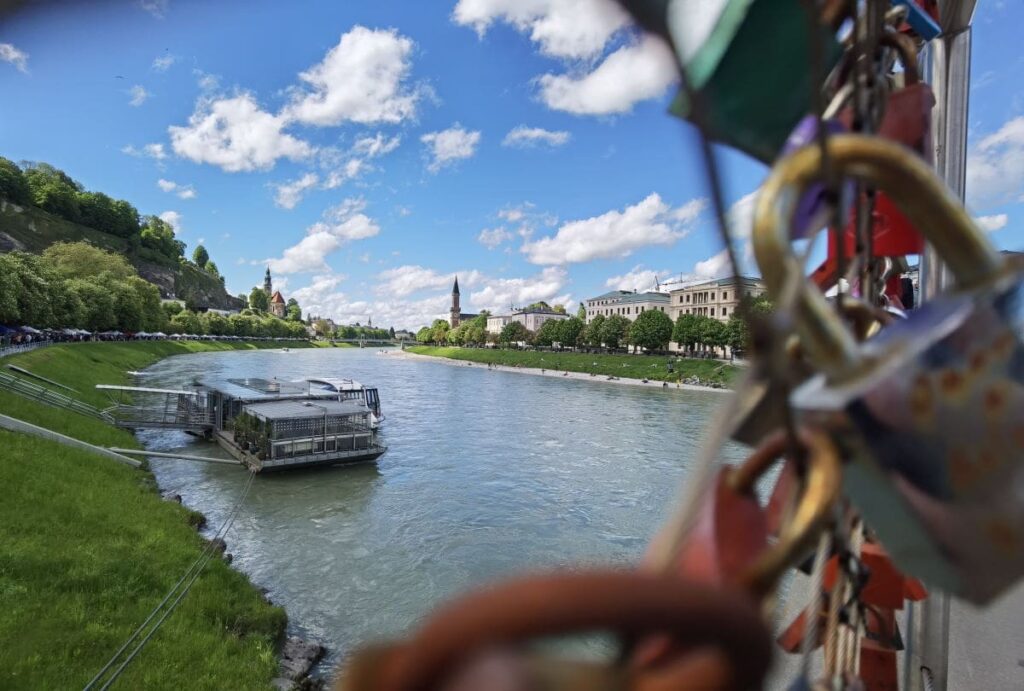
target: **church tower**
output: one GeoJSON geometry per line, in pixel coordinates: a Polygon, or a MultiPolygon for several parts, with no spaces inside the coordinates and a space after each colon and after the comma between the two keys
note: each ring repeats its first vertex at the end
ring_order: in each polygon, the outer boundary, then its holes
{"type": "Polygon", "coordinates": [[[455,328],[459,326],[461,313],[460,302],[460,294],[457,276],[455,278],[452,293],[452,302],[450,312],[450,324],[451,328],[455,328]]]}
{"type": "Polygon", "coordinates": [[[268,266],[266,270],[264,280],[263,289],[269,297],[273,294],[270,267],[268,266]]]}

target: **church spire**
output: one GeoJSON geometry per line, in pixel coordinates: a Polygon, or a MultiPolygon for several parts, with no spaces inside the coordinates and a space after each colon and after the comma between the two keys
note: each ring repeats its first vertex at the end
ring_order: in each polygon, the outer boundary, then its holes
{"type": "Polygon", "coordinates": [[[265,274],[263,289],[269,297],[272,293],[272,285],[271,272],[268,264],[265,274]]]}
{"type": "Polygon", "coordinates": [[[459,325],[461,318],[460,294],[457,277],[456,275],[453,287],[449,321],[451,328],[455,328],[459,325]]]}

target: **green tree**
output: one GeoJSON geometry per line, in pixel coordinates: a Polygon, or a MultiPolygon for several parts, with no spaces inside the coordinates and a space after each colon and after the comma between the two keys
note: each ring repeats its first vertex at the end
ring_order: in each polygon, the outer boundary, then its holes
{"type": "Polygon", "coordinates": [[[174,230],[168,223],[156,216],[147,216],[144,220],[140,233],[140,242],[142,247],[150,252],[150,257],[164,263],[175,262],[184,255],[185,244],[175,238],[174,230]]]}
{"type": "Polygon", "coordinates": [[[564,305],[558,304],[558,305],[553,306],[552,311],[559,314],[567,314],[566,309],[564,305]]]}
{"type": "Polygon", "coordinates": [[[721,347],[726,344],[726,328],[724,323],[710,317],[701,317],[699,325],[699,342],[706,347],[713,349],[721,347]]]}
{"type": "Polygon", "coordinates": [[[135,268],[121,255],[99,249],[85,242],[58,242],[47,247],[42,256],[47,263],[64,278],[84,278],[104,274],[108,274],[117,279],[126,279],[137,275],[135,268]]]}
{"type": "Polygon", "coordinates": [[[583,343],[581,343],[586,326],[584,320],[578,317],[571,317],[559,322],[559,334],[557,339],[563,347],[575,348],[583,343]]]}
{"type": "Polygon", "coordinates": [[[216,278],[220,279],[223,284],[225,278],[221,275],[217,266],[214,261],[208,261],[206,265],[205,269],[208,273],[216,278]]]}
{"type": "Polygon", "coordinates": [[[586,320],[586,308],[583,302],[580,302],[576,314],[577,318],[585,322],[586,320]]]}
{"type": "Polygon", "coordinates": [[[669,316],[659,310],[646,310],[637,316],[629,328],[629,342],[634,345],[647,350],[657,350],[666,349],[673,333],[673,323],[669,316]]]}
{"type": "Polygon", "coordinates": [[[81,222],[81,212],[77,195],[83,191],[83,187],[62,171],[44,163],[25,163],[24,168],[24,175],[31,191],[33,204],[44,210],[70,221],[81,222]]]}
{"type": "Polygon", "coordinates": [[[749,330],[746,320],[740,316],[738,312],[734,312],[729,318],[725,325],[725,341],[732,351],[741,351],[748,347],[749,343],[749,330]]]}
{"type": "Polygon", "coordinates": [[[554,319],[547,319],[537,331],[534,338],[534,344],[542,346],[551,346],[554,342],[559,341],[561,333],[560,326],[560,320],[554,319]]]}
{"type": "Polygon", "coordinates": [[[466,344],[466,337],[469,326],[469,321],[453,329],[449,330],[446,335],[446,338],[449,344],[460,346],[466,344]]]}
{"type": "Polygon", "coordinates": [[[680,347],[693,350],[700,339],[700,333],[698,328],[700,317],[694,314],[680,314],[678,317],[674,326],[671,340],[677,343],[680,347]]]}
{"type": "MultiPolygon", "coordinates": [[[[169,328],[175,333],[198,334],[200,335],[204,333],[204,327],[201,320],[198,315],[191,311],[187,310],[182,310],[171,319],[169,328]]],[[[259,335],[256,332],[251,335],[259,335]]]]}
{"type": "Polygon", "coordinates": [[[261,312],[266,312],[269,306],[269,297],[263,289],[258,287],[254,287],[249,295],[248,302],[249,306],[254,310],[261,312]]]}
{"type": "Polygon", "coordinates": [[[197,266],[202,269],[205,269],[210,259],[208,252],[202,244],[196,246],[193,252],[193,260],[197,266]]]}
{"type": "Polygon", "coordinates": [[[24,207],[33,204],[32,191],[22,170],[12,161],[0,156],[0,198],[24,207]]]}
{"type": "Polygon", "coordinates": [[[625,317],[621,315],[611,315],[605,319],[600,329],[600,337],[605,346],[609,348],[617,348],[625,341],[630,325],[630,321],[625,317]]]}
{"type": "Polygon", "coordinates": [[[498,341],[503,344],[514,343],[529,341],[531,337],[531,333],[521,322],[515,321],[511,321],[503,327],[499,335],[498,341]]]}
{"type": "Polygon", "coordinates": [[[418,343],[425,344],[430,343],[432,338],[433,332],[431,327],[425,326],[417,331],[416,336],[416,340],[418,343]]]}
{"type": "Polygon", "coordinates": [[[119,217],[115,208],[113,199],[103,193],[95,192],[79,192],[77,197],[82,224],[109,234],[118,234],[119,217]]]}
{"type": "Polygon", "coordinates": [[[141,231],[140,215],[137,209],[131,204],[124,200],[114,200],[112,206],[116,220],[115,224],[109,232],[123,238],[138,238],[141,231]]]}
{"type": "Polygon", "coordinates": [[[115,312],[115,302],[114,297],[107,289],[92,278],[75,278],[67,280],[67,288],[75,294],[83,306],[81,327],[93,331],[105,331],[113,329],[117,326],[117,318],[115,312]]]}
{"type": "Polygon", "coordinates": [[[449,322],[443,319],[436,319],[431,326],[432,332],[432,342],[439,344],[447,343],[447,335],[450,328],[449,322]]]}
{"type": "Polygon", "coordinates": [[[583,335],[585,343],[592,346],[600,347],[602,343],[601,332],[606,319],[605,315],[597,314],[586,327],[583,335]]]}

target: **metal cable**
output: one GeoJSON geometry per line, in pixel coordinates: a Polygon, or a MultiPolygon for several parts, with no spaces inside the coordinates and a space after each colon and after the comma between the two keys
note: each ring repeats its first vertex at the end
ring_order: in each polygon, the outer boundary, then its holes
{"type": "Polygon", "coordinates": [[[172,587],[161,601],[104,666],[84,687],[82,691],[90,691],[124,652],[139,636],[153,619],[175,594],[186,580],[189,580],[176,598],[135,648],[100,689],[104,691],[111,686],[157,631],[165,619],[172,613],[202,572],[216,550],[216,540],[224,538],[234,522],[253,482],[256,473],[251,470],[249,476],[238,499],[221,528],[184,574],[172,587]]]}

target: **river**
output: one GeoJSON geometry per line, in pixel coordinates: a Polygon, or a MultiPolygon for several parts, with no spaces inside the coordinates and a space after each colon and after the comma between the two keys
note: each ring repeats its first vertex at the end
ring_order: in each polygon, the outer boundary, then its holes
{"type": "MultiPolygon", "coordinates": [[[[435,604],[463,588],[526,569],[585,563],[616,564],[636,559],[663,518],[695,454],[711,409],[724,399],[720,393],[651,389],[585,381],[569,381],[387,356],[371,349],[305,349],[297,350],[205,353],[164,359],[139,376],[139,384],[172,388],[187,384],[197,377],[349,377],[380,388],[385,419],[380,437],[390,448],[377,464],[258,475],[227,540],[237,566],[287,610],[293,630],[327,644],[335,660],[361,643],[404,632],[435,604]]],[[[211,526],[218,526],[235,501],[247,475],[239,468],[154,459],[151,464],[163,492],[180,494],[186,504],[207,514],[211,526]]],[[[182,433],[145,431],[138,434],[148,449],[167,450],[212,446],[182,433]]],[[[725,457],[740,459],[741,448],[731,447],[725,457]]]]}

